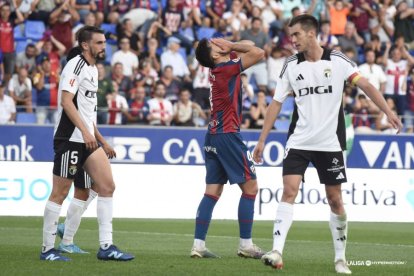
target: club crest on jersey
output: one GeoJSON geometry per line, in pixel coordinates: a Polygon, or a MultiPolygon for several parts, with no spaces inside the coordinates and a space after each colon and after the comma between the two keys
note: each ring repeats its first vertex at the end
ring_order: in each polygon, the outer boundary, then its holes
{"type": "Polygon", "coordinates": [[[331,79],[331,69],[328,68],[324,70],[324,76],[329,79],[330,77],[331,79]]]}
{"type": "Polygon", "coordinates": [[[77,169],[76,165],[71,165],[69,168],[69,174],[74,175],[76,174],[77,170],[77,169]]]}

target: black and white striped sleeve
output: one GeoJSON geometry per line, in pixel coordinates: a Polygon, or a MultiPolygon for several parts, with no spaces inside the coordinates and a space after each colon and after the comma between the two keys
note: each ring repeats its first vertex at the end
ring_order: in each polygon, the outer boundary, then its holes
{"type": "Polygon", "coordinates": [[[78,57],[71,59],[65,66],[62,72],[60,81],[61,83],[61,89],[70,92],[70,93],[75,94],[78,90],[81,79],[82,74],[82,70],[86,63],[86,61],[78,56],[78,57]]]}

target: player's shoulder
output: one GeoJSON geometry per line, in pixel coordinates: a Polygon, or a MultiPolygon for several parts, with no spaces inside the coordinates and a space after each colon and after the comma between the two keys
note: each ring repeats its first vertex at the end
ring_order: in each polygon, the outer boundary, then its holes
{"type": "Polygon", "coordinates": [[[285,61],[280,74],[279,77],[282,78],[285,73],[289,66],[289,68],[295,65],[296,64],[298,64],[299,56],[298,54],[294,54],[296,55],[292,55],[288,57],[287,57],[285,61]]]}
{"type": "Polygon", "coordinates": [[[81,55],[78,55],[69,60],[65,66],[65,71],[68,71],[73,74],[79,76],[81,73],[83,68],[84,68],[86,67],[84,66],[89,64],[85,58],[81,55]]]}
{"type": "Polygon", "coordinates": [[[351,60],[351,59],[341,52],[336,50],[332,50],[330,53],[330,58],[333,62],[337,62],[341,63],[344,62],[348,63],[354,67],[358,66],[351,60]]]}

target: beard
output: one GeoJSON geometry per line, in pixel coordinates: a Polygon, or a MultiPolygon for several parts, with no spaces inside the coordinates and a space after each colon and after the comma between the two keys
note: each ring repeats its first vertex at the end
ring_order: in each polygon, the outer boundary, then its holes
{"type": "Polygon", "coordinates": [[[95,59],[98,61],[104,61],[106,57],[105,51],[101,51],[103,52],[98,53],[95,55],[95,59]]]}

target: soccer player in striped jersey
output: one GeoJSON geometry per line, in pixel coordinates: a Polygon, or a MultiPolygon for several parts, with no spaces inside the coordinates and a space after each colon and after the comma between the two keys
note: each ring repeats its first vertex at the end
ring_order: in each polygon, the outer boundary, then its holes
{"type": "Polygon", "coordinates": [[[99,191],[97,213],[99,224],[99,237],[100,247],[97,255],[98,259],[107,260],[118,260],[125,261],[132,260],[134,256],[121,251],[112,242],[112,198],[115,186],[109,161],[104,150],[98,145],[97,138],[100,134],[96,126],[97,108],[98,73],[95,65],[97,61],[105,59],[105,37],[103,31],[95,27],[85,26],[78,33],[77,38],[81,54],[71,59],[66,65],[62,72],[58,92],[58,117],[54,132],[54,151],[53,186],[51,194],[45,208],[43,226],[43,244],[40,259],[51,261],[66,261],[71,260],[54,248],[58,221],[62,203],[67,196],[73,180],[82,167],[93,180],[99,191]]]}
{"type": "Polygon", "coordinates": [[[252,229],[255,198],[258,190],[254,165],[249,151],[243,142],[240,133],[240,127],[242,116],[241,72],[260,61],[264,55],[264,50],[254,46],[252,42],[239,42],[233,43],[221,38],[210,40],[202,39],[196,49],[196,58],[201,65],[209,68],[211,120],[210,120],[204,146],[206,163],[206,190],[197,210],[194,241],[190,256],[194,258],[214,258],[218,256],[206,248],[205,241],[214,206],[220,197],[224,186],[228,181],[232,184],[237,183],[242,191],[238,211],[240,238],[240,245],[238,251],[239,256],[259,259],[263,254],[262,250],[252,242],[252,229]]]}
{"type": "Polygon", "coordinates": [[[335,252],[335,269],[337,273],[352,274],[346,263],[345,254],[347,235],[347,216],[343,205],[341,191],[341,184],[347,181],[343,153],[345,149],[345,130],[344,115],[342,104],[344,85],[346,81],[361,88],[387,116],[391,125],[399,131],[403,128],[400,120],[388,107],[381,93],[359,74],[357,66],[342,53],[329,50],[320,46],[317,39],[318,23],[314,17],[309,15],[300,15],[292,19],[289,24],[289,29],[291,40],[299,53],[287,59],[277,82],[276,91],[272,102],[267,111],[263,128],[257,145],[254,151],[253,157],[256,162],[261,162],[265,141],[281,109],[282,104],[289,94],[293,91],[295,98],[295,106],[289,131],[283,164],[283,195],[277,211],[274,226],[273,250],[265,254],[262,258],[265,264],[278,269],[283,268],[282,254],[287,234],[292,223],[293,213],[293,205],[308,164],[312,162],[317,171],[321,183],[325,184],[326,195],[330,206],[330,228],[332,235],[335,252]]]}

